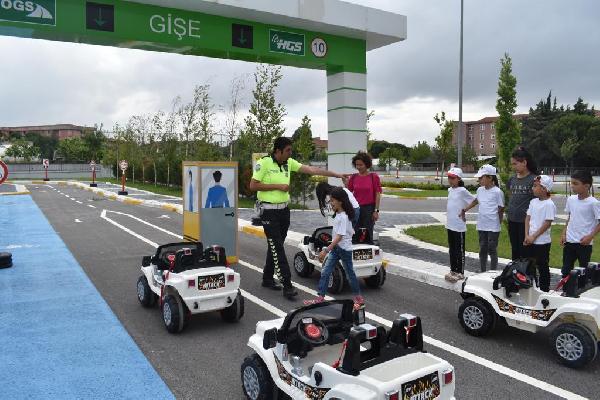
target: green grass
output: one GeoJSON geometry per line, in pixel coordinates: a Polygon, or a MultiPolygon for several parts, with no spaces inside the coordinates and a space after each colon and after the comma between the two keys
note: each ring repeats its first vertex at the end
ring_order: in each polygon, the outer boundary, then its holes
{"type": "MultiPolygon", "coordinates": [[[[445,227],[440,225],[416,227],[407,229],[406,233],[420,240],[425,242],[447,247],[447,232],[445,227]]],[[[550,266],[559,269],[562,264],[562,248],[560,245],[560,235],[564,226],[554,225],[551,232],[552,238],[552,243],[550,255],[550,266]]],[[[499,257],[511,259],[511,251],[510,242],[505,224],[503,224],[498,247],[498,253],[499,257]]],[[[466,251],[475,252],[479,252],[479,247],[478,236],[475,225],[468,224],[466,236],[466,251]]],[[[592,260],[600,260],[600,244],[596,244],[593,249],[592,260]]]]}

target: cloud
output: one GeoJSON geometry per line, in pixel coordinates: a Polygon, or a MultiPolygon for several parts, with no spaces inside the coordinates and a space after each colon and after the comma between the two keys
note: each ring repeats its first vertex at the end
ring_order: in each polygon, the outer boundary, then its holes
{"type": "MultiPolygon", "coordinates": [[[[0,126],[61,123],[92,124],[104,123],[105,127],[126,122],[129,116],[170,110],[172,99],[179,95],[189,102],[195,85],[210,83],[213,102],[222,105],[228,101],[230,82],[235,76],[244,75],[248,77],[244,99],[244,110],[250,102],[255,64],[245,62],[68,43],[0,37],[3,61],[0,65],[0,126]]],[[[496,89],[501,56],[507,51],[513,59],[513,69],[518,81],[518,112],[525,112],[551,90],[560,103],[573,104],[580,95],[587,103],[600,105],[600,76],[597,72],[600,64],[600,53],[595,50],[600,39],[597,23],[600,19],[600,9],[595,2],[579,0],[567,3],[555,0],[490,0],[486,1],[465,1],[464,56],[464,120],[472,120],[495,114],[496,89]]],[[[376,138],[412,145],[419,140],[433,141],[439,129],[431,117],[443,109],[451,118],[458,119],[459,2],[407,0],[353,0],[352,2],[403,14],[408,17],[408,40],[368,53],[368,109],[377,112],[371,126],[376,138]]],[[[304,115],[311,117],[314,134],[325,138],[327,130],[326,79],[324,72],[283,67],[284,77],[276,95],[287,108],[285,123],[288,135],[294,132],[304,115]]]]}

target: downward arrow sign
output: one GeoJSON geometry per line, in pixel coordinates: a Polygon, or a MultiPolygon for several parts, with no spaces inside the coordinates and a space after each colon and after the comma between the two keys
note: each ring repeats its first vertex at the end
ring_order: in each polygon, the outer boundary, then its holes
{"type": "Polygon", "coordinates": [[[99,27],[101,27],[107,22],[102,18],[102,14],[101,9],[102,8],[98,9],[99,15],[97,16],[99,17],[94,20],[99,27]]]}

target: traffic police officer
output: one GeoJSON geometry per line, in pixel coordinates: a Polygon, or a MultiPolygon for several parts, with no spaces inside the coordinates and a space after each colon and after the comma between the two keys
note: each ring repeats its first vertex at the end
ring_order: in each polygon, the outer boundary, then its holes
{"type": "Polygon", "coordinates": [[[274,142],[272,155],[263,157],[258,161],[250,183],[250,191],[257,191],[257,197],[262,210],[261,220],[268,243],[266,262],[263,272],[263,279],[262,286],[280,290],[281,286],[276,283],[273,276],[275,271],[279,280],[283,285],[283,295],[290,299],[297,295],[297,291],[293,287],[291,283],[291,274],[284,248],[284,244],[290,224],[290,212],[288,206],[289,198],[289,189],[291,174],[298,172],[313,175],[317,175],[340,178],[345,177],[341,174],[315,167],[304,165],[291,158],[292,148],[292,142],[290,138],[284,137],[279,137],[274,142]]]}

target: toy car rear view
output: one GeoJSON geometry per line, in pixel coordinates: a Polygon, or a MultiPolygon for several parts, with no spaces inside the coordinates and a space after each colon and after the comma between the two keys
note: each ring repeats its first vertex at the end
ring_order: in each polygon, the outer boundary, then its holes
{"type": "MultiPolygon", "coordinates": [[[[383,265],[382,255],[379,246],[369,243],[368,239],[365,235],[365,231],[357,233],[353,239],[353,268],[357,277],[365,279],[365,283],[370,287],[375,288],[379,288],[384,284],[386,277],[385,267],[383,265]]],[[[319,254],[322,249],[330,244],[332,239],[332,226],[325,226],[315,230],[311,236],[305,236],[303,242],[299,244],[300,251],[294,257],[293,267],[296,272],[299,276],[306,277],[311,276],[314,270],[321,271],[323,264],[318,259],[319,254]]],[[[341,292],[347,284],[347,281],[343,267],[338,263],[331,276],[328,283],[328,291],[333,294],[337,294],[341,292]]]]}
{"type": "Polygon", "coordinates": [[[535,333],[543,329],[549,329],[551,334],[550,344],[559,361],[569,367],[581,367],[593,361],[597,356],[600,337],[600,265],[592,262],[585,268],[576,268],[567,276],[561,280],[555,290],[544,292],[539,289],[534,265],[526,260],[509,263],[502,271],[491,271],[470,276],[463,283],[461,295],[464,301],[459,310],[458,316],[461,324],[467,333],[476,336],[484,336],[492,331],[498,319],[504,319],[509,326],[535,333]]]}
{"type": "Polygon", "coordinates": [[[244,299],[239,291],[240,275],[228,266],[224,248],[215,245],[204,249],[201,242],[181,242],[167,244],[158,247],[154,255],[143,257],[141,270],[142,274],[137,281],[137,297],[143,307],[153,307],[157,301],[162,312],[163,320],[168,331],[172,333],[181,332],[193,314],[219,310],[224,321],[237,322],[244,315],[244,299]]]}
{"type": "Polygon", "coordinates": [[[455,379],[453,367],[445,361],[423,351],[423,337],[421,321],[417,316],[404,314],[394,321],[390,329],[365,323],[364,308],[353,310],[353,302],[349,300],[334,300],[311,305],[292,311],[284,318],[257,323],[256,332],[249,338],[248,346],[255,352],[245,359],[241,367],[241,375],[243,391],[249,400],[272,399],[276,392],[282,393],[294,399],[330,399],[359,400],[402,399],[454,399],[455,379]]]}

